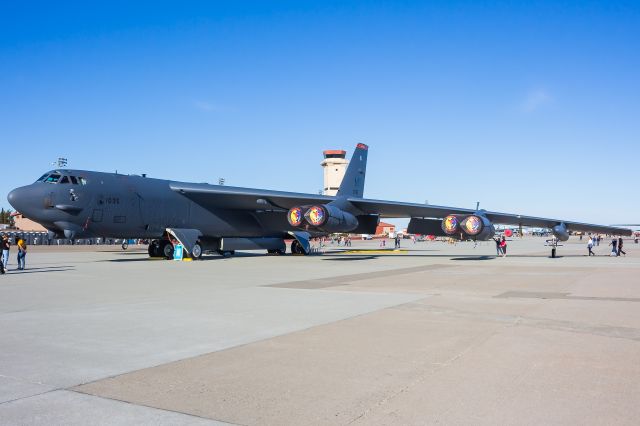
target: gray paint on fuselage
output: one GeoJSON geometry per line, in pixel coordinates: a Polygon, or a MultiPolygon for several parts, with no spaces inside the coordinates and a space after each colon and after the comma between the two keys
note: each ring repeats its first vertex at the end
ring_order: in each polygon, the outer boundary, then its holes
{"type": "MultiPolygon", "coordinates": [[[[64,175],[82,177],[86,180],[86,185],[36,183],[14,190],[9,198],[14,207],[27,217],[42,223],[47,228],[60,234],[65,230],[56,224],[70,223],[79,227],[75,237],[161,238],[166,228],[191,228],[200,230],[207,237],[246,237],[269,236],[286,237],[286,231],[293,229],[287,224],[285,212],[269,213],[258,213],[244,210],[206,209],[170,188],[172,181],[138,176],[66,169],[57,171],[64,175]],[[55,208],[61,204],[70,205],[80,208],[79,212],[71,213],[55,208]],[[77,200],[72,200],[70,193],[72,188],[77,200]]],[[[178,181],[173,184],[186,184],[178,181]]]]}

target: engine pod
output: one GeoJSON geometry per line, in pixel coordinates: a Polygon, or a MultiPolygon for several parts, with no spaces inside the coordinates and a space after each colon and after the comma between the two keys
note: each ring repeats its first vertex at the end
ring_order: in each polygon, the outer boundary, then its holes
{"type": "Polygon", "coordinates": [[[467,235],[472,236],[476,236],[481,233],[484,227],[483,220],[478,216],[474,215],[470,215],[463,219],[460,225],[462,229],[467,235]]]}
{"type": "Polygon", "coordinates": [[[468,236],[477,241],[485,241],[492,238],[495,234],[495,228],[491,222],[486,217],[477,215],[471,215],[464,218],[460,224],[461,231],[465,233],[468,236]]]}
{"type": "Polygon", "coordinates": [[[441,225],[443,232],[447,235],[454,235],[460,233],[460,223],[458,217],[454,215],[447,215],[443,220],[441,225]]]}
{"type": "Polygon", "coordinates": [[[317,229],[328,233],[345,232],[350,232],[354,230],[358,227],[359,223],[358,219],[352,214],[332,205],[317,205],[315,206],[309,207],[304,216],[307,223],[311,226],[317,229]]]}
{"type": "Polygon", "coordinates": [[[300,227],[302,224],[304,216],[303,215],[303,211],[302,207],[294,207],[289,210],[287,217],[289,224],[293,227],[300,227]]]}
{"type": "Polygon", "coordinates": [[[326,222],[328,217],[327,210],[322,206],[311,206],[307,211],[304,216],[309,224],[315,227],[319,227],[323,226],[326,222]]]}

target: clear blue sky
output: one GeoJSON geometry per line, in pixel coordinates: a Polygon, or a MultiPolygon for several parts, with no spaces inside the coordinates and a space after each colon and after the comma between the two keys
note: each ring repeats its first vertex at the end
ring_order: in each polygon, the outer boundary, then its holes
{"type": "Polygon", "coordinates": [[[6,192],[37,179],[59,155],[68,157],[72,168],[139,173],[176,180],[216,182],[223,175],[229,185],[312,192],[322,188],[321,150],[342,147],[350,153],[357,142],[371,145],[366,193],[367,197],[471,207],[479,200],[486,209],[602,223],[640,221],[638,166],[640,153],[640,2],[451,1],[441,2],[414,1],[297,1],[159,2],[3,2],[0,6],[0,139],[4,155],[0,204],[7,208],[6,192]]]}

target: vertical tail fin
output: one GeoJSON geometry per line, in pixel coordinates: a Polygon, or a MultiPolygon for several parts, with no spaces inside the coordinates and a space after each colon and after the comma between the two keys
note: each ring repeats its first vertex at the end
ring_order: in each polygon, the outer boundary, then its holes
{"type": "Polygon", "coordinates": [[[366,173],[368,146],[360,142],[356,147],[349,164],[337,194],[338,197],[348,197],[363,198],[366,173]]]}

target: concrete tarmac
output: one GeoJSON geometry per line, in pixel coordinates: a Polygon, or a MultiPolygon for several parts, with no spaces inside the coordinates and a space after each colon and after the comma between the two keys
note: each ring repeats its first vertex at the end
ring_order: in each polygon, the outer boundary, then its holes
{"type": "Polygon", "coordinates": [[[552,260],[542,238],[527,238],[510,242],[507,258],[495,258],[495,243],[404,243],[402,251],[379,250],[378,242],[355,242],[351,250],[329,246],[321,256],[270,256],[247,252],[230,259],[213,256],[198,262],[149,260],[143,250],[108,248],[31,247],[25,272],[11,270],[0,279],[0,425],[240,424],[245,425],[353,424],[636,424],[640,414],[640,247],[629,240],[625,243],[626,257],[608,257],[608,241],[595,249],[597,257],[586,257],[586,240],[573,239],[557,250],[561,257],[552,260]]]}

